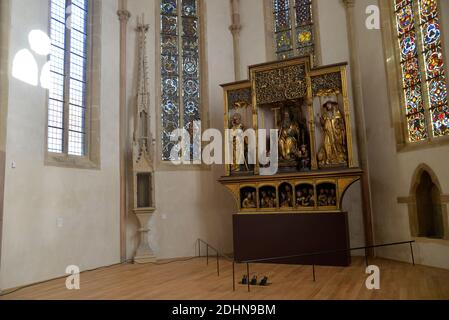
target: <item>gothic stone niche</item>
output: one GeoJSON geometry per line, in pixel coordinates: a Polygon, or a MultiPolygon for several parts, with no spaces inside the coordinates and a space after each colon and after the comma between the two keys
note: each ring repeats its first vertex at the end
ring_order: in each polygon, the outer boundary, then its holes
{"type": "Polygon", "coordinates": [[[447,205],[449,202],[449,196],[442,194],[440,184],[438,178],[431,168],[425,164],[421,164],[416,170],[412,179],[412,185],[410,191],[410,196],[406,197],[399,197],[399,202],[408,205],[409,216],[411,235],[417,238],[423,238],[449,240],[449,220],[447,205]]]}
{"type": "MultiPolygon", "coordinates": [[[[260,176],[261,169],[270,165],[260,163],[260,158],[256,159],[255,165],[248,163],[248,141],[244,139],[234,143],[233,148],[241,151],[233,152],[233,165],[226,165],[226,176],[219,180],[234,193],[239,195],[238,206],[240,212],[325,211],[341,210],[341,203],[345,192],[351,184],[360,179],[362,171],[354,166],[350,109],[347,88],[346,63],[316,68],[312,68],[311,57],[301,57],[293,59],[262,64],[249,67],[250,80],[223,85],[225,102],[224,111],[224,126],[228,129],[262,129],[266,131],[267,158],[271,154],[269,130],[278,130],[278,173],[273,176],[260,176]],[[244,159],[243,164],[237,164],[236,158],[244,159]],[[319,199],[321,193],[321,205],[319,199]]],[[[257,141],[256,149],[260,147],[261,142],[257,141]]]]}

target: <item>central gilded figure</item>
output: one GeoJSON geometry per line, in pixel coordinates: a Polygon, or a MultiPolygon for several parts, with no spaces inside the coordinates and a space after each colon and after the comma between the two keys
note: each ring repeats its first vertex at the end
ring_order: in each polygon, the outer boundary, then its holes
{"type": "Polygon", "coordinates": [[[288,109],[285,109],[283,115],[281,123],[281,127],[279,133],[279,153],[282,160],[296,160],[298,155],[299,145],[299,141],[301,137],[299,124],[294,120],[288,109]]]}

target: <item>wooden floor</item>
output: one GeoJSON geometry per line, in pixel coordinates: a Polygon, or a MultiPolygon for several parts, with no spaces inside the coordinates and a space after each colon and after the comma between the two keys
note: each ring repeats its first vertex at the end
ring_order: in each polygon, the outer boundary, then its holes
{"type": "MultiPolygon", "coordinates": [[[[381,271],[381,289],[372,291],[365,288],[366,279],[364,259],[355,258],[352,266],[347,268],[325,267],[316,267],[316,283],[312,277],[312,268],[308,266],[251,265],[251,273],[260,276],[268,275],[272,284],[268,287],[253,287],[249,294],[246,286],[237,285],[236,292],[232,292],[232,264],[221,259],[220,277],[217,277],[215,260],[206,267],[206,259],[200,259],[163,265],[138,265],[126,264],[88,272],[81,274],[81,291],[70,291],[65,288],[65,279],[60,279],[26,288],[0,298],[1,299],[57,299],[146,299],[169,300],[220,300],[224,299],[235,300],[263,300],[267,299],[276,300],[330,299],[334,300],[349,299],[449,299],[449,270],[445,270],[420,266],[414,267],[408,264],[379,259],[373,260],[369,263],[379,266],[381,271]]],[[[246,270],[246,265],[237,265],[236,274],[239,281],[246,270]]]]}

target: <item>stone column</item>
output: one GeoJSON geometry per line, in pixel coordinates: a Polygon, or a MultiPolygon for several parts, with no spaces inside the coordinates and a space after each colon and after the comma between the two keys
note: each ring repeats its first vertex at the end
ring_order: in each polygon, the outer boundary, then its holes
{"type": "Polygon", "coordinates": [[[357,37],[355,22],[355,17],[354,8],[356,0],[343,0],[346,12],[348,39],[350,58],[350,65],[354,103],[354,107],[356,126],[356,130],[358,150],[358,154],[360,165],[363,170],[363,175],[361,180],[362,186],[362,194],[363,208],[365,236],[366,245],[374,245],[374,240],[372,218],[372,204],[370,184],[368,156],[365,117],[364,111],[363,94],[359,56],[359,52],[356,39],[357,37]]]}
{"type": "Polygon", "coordinates": [[[127,28],[127,24],[131,15],[127,8],[127,0],[120,0],[119,5],[118,15],[120,23],[120,96],[119,100],[120,108],[119,133],[120,166],[120,254],[122,262],[126,261],[126,229],[127,203],[127,169],[127,117],[126,94],[126,50],[127,28]]]}
{"type": "Polygon", "coordinates": [[[240,62],[240,30],[241,30],[239,6],[241,0],[230,0],[231,10],[231,25],[229,28],[232,34],[233,38],[233,45],[234,65],[235,81],[241,81],[240,62]]]}

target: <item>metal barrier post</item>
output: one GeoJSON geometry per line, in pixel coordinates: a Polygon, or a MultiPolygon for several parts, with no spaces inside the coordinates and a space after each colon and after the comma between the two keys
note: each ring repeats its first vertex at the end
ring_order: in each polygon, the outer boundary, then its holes
{"type": "Polygon", "coordinates": [[[313,264],[313,270],[312,268],[313,274],[313,281],[316,282],[315,268],[315,264],[313,264]]]}
{"type": "Polygon", "coordinates": [[[219,265],[219,254],[217,251],[217,272],[218,278],[220,276],[219,265]]]}
{"type": "Polygon", "coordinates": [[[248,288],[248,292],[250,292],[250,280],[249,276],[250,278],[249,263],[247,263],[247,280],[248,288]]]}
{"type": "Polygon", "coordinates": [[[412,242],[410,242],[411,257],[412,259],[413,266],[415,266],[415,262],[413,249],[412,242]]]}
{"type": "Polygon", "coordinates": [[[235,293],[235,261],[232,262],[233,279],[233,290],[235,293]]]}

